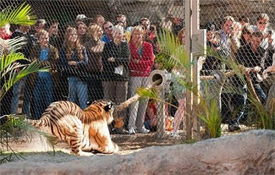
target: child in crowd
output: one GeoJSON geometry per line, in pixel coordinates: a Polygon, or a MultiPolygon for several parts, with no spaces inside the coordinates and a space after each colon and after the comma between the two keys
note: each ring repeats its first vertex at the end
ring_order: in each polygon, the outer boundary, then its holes
{"type": "MultiPolygon", "coordinates": [[[[146,128],[147,129],[151,131],[156,131],[157,129],[157,124],[158,120],[157,113],[157,104],[155,100],[150,99],[148,103],[148,105],[146,111],[145,123],[144,124],[146,128]]],[[[169,116],[168,113],[168,105],[165,105],[165,129],[166,131],[170,131],[173,130],[173,117],[169,116]]]]}

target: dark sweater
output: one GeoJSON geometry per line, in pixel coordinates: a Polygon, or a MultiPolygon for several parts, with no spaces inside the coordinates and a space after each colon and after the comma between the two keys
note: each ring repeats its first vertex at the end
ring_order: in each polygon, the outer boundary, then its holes
{"type": "MultiPolygon", "coordinates": [[[[252,68],[258,66],[259,66],[262,68],[264,68],[264,64],[266,60],[267,54],[266,50],[260,47],[254,52],[250,44],[246,44],[239,48],[236,55],[236,61],[240,64],[248,68],[252,68]]],[[[252,78],[253,83],[257,83],[256,73],[252,72],[250,74],[252,78]]]]}
{"type": "Polygon", "coordinates": [[[56,69],[60,72],[62,72],[62,74],[68,77],[76,77],[80,78],[84,80],[89,76],[87,72],[88,58],[87,53],[85,48],[83,48],[83,56],[84,56],[83,60],[80,60],[78,55],[76,49],[74,49],[70,60],[67,59],[65,48],[62,48],[60,52],[60,56],[58,69],[56,69]],[[68,64],[68,61],[76,61],[77,63],[77,65],[73,66],[68,64]]]}
{"type": "Polygon", "coordinates": [[[129,79],[129,69],[128,65],[129,61],[129,50],[128,45],[126,42],[122,42],[118,45],[117,45],[112,41],[110,42],[105,44],[103,51],[103,72],[102,77],[104,81],[128,81],[129,79]],[[122,75],[118,74],[115,73],[115,68],[121,65],[122,65],[123,67],[123,71],[122,75]],[[110,62],[109,63],[108,58],[112,57],[116,59],[115,60],[114,62],[110,62]]]}
{"type": "Polygon", "coordinates": [[[253,68],[251,67],[259,66],[263,68],[264,67],[264,63],[266,59],[267,53],[263,48],[259,47],[258,48],[255,53],[254,51],[253,51],[250,44],[246,44],[239,48],[236,55],[236,59],[238,63],[245,66],[246,67],[253,68]]]}
{"type": "MultiPolygon", "coordinates": [[[[22,33],[21,31],[17,30],[12,34],[11,38],[22,37],[24,37],[26,44],[25,44],[16,52],[20,52],[23,53],[25,57],[29,59],[30,57],[30,53],[32,48],[35,44],[35,40],[34,39],[31,35],[26,33],[22,33]]],[[[19,62],[22,64],[27,64],[30,62],[26,60],[20,60],[19,62]]]]}
{"type": "Polygon", "coordinates": [[[102,62],[102,52],[100,51],[96,52],[91,49],[92,48],[99,46],[101,41],[96,41],[92,39],[85,43],[85,48],[87,49],[88,61],[88,67],[87,71],[91,74],[89,75],[100,75],[102,71],[103,67],[102,62]]]}

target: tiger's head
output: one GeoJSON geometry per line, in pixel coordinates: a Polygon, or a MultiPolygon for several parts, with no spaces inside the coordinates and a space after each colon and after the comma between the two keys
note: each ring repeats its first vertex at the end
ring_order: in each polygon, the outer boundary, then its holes
{"type": "Polygon", "coordinates": [[[89,122],[90,120],[99,120],[103,119],[107,121],[108,125],[109,124],[114,120],[113,116],[114,108],[114,104],[112,101],[108,100],[97,100],[93,102],[92,102],[88,107],[84,109],[85,114],[86,114],[85,121],[89,122]],[[89,121],[87,121],[88,119],[89,121]]]}

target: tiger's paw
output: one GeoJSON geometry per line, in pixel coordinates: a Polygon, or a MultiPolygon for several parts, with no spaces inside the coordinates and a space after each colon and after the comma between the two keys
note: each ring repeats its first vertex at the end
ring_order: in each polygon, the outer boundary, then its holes
{"type": "Polygon", "coordinates": [[[120,150],[119,149],[118,145],[114,143],[112,146],[106,147],[101,149],[102,151],[100,152],[107,154],[111,154],[116,153],[120,150]]]}
{"type": "Polygon", "coordinates": [[[76,155],[81,156],[93,156],[94,154],[90,152],[85,152],[81,151],[76,155]]]}
{"type": "Polygon", "coordinates": [[[114,143],[114,151],[112,152],[116,153],[119,152],[119,146],[118,145],[114,143]]]}

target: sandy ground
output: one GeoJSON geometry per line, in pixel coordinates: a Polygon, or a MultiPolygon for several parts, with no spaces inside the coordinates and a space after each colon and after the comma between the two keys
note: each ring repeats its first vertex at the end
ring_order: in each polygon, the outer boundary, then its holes
{"type": "MultiPolygon", "coordinates": [[[[162,138],[156,137],[158,136],[156,132],[146,134],[124,135],[112,135],[112,140],[120,146],[120,150],[117,154],[123,155],[132,153],[140,150],[146,147],[155,146],[164,146],[178,144],[187,143],[184,131],[180,131],[180,137],[173,137],[168,133],[162,138]]],[[[5,144],[0,145],[2,148],[0,149],[4,151],[12,149],[15,152],[52,152],[53,150],[57,151],[61,151],[66,153],[70,153],[70,149],[66,143],[59,141],[57,143],[54,147],[48,142],[46,138],[38,134],[29,134],[22,136],[12,140],[9,140],[9,145],[5,144]]],[[[233,133],[227,131],[227,126],[223,124],[222,129],[223,130],[222,135],[229,135],[234,134],[252,129],[241,125],[241,130],[233,133]]]]}
{"type": "MultiPolygon", "coordinates": [[[[112,135],[112,140],[119,145],[120,149],[121,150],[117,153],[121,155],[132,153],[146,147],[153,146],[164,146],[183,143],[184,136],[182,132],[181,135],[182,137],[173,138],[168,135],[164,138],[158,139],[156,133],[149,133],[147,134],[124,135],[112,135]]],[[[18,138],[9,141],[9,148],[16,152],[50,152],[54,150],[57,151],[61,151],[66,153],[70,153],[70,149],[66,142],[59,141],[53,146],[48,142],[46,138],[38,134],[32,134],[27,136],[22,136],[18,138]]],[[[6,151],[8,147],[6,144],[2,144],[2,150],[6,151]]]]}

